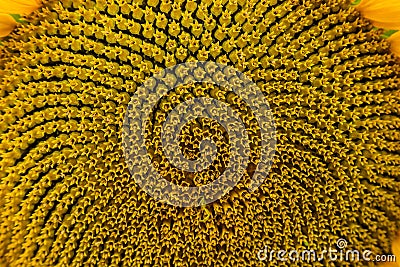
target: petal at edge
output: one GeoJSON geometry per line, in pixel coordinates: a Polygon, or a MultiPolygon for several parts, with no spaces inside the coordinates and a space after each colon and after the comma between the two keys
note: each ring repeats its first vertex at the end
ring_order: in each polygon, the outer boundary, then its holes
{"type": "MultiPolygon", "coordinates": [[[[391,44],[391,49],[393,53],[400,57],[400,31],[393,34],[393,35],[388,38],[388,40],[391,44]]],[[[397,245],[398,250],[397,250],[399,254],[399,260],[400,258],[400,238],[397,238],[395,241],[397,245]]],[[[395,246],[395,244],[392,245],[395,246]]]]}
{"type": "Polygon", "coordinates": [[[0,37],[4,37],[10,34],[17,24],[17,23],[13,17],[7,14],[0,14],[0,37]]]}
{"type": "Polygon", "coordinates": [[[31,13],[36,10],[40,7],[37,2],[36,0],[31,0],[27,1],[23,0],[0,0],[0,13],[13,14],[17,14],[26,15],[31,13]]]}

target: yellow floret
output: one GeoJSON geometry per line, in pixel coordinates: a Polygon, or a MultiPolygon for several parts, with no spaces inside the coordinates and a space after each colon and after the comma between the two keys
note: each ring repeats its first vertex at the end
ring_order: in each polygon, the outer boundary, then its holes
{"type": "MultiPolygon", "coordinates": [[[[389,254],[396,231],[400,228],[400,156],[400,64],[389,48],[398,46],[398,33],[388,40],[382,40],[370,21],[346,1],[336,0],[322,1],[170,0],[112,0],[78,1],[47,1],[43,9],[27,18],[27,23],[19,26],[0,48],[0,266],[264,266],[265,262],[257,260],[257,252],[268,244],[274,250],[334,248],[337,238],[345,237],[353,249],[370,250],[375,254],[389,254]],[[157,202],[135,183],[134,177],[147,175],[140,169],[130,174],[122,149],[123,122],[130,99],[145,80],[166,67],[189,61],[211,61],[233,66],[255,82],[269,103],[275,121],[277,142],[274,163],[263,184],[254,192],[248,192],[246,186],[260,161],[261,147],[260,127],[251,109],[239,95],[210,83],[178,87],[161,96],[145,129],[147,152],[154,166],[165,179],[184,186],[199,186],[213,181],[223,173],[230,160],[230,147],[242,140],[230,140],[225,129],[216,121],[202,118],[191,121],[181,129],[179,142],[182,152],[189,159],[200,157],[200,143],[205,138],[211,138],[217,146],[217,154],[211,166],[196,173],[182,171],[167,160],[162,147],[161,129],[171,110],[186,100],[204,96],[222,101],[234,109],[246,127],[249,143],[249,162],[241,180],[234,189],[217,201],[201,207],[181,208],[157,202]]],[[[271,265],[294,266],[325,266],[323,262],[275,262],[271,265]]],[[[178,82],[174,76],[165,76],[163,82],[172,86],[178,82]]],[[[155,96],[140,95],[145,99],[155,96]]],[[[202,72],[193,73],[201,78],[202,72]]]]}

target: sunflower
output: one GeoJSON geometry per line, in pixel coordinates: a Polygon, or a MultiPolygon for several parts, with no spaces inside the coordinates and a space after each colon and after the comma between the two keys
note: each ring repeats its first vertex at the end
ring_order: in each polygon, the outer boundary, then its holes
{"type": "Polygon", "coordinates": [[[41,5],[41,0],[0,0],[0,37],[4,37],[10,34],[17,24],[17,20],[11,15],[28,15],[39,8],[41,5]]]}
{"type": "MultiPolygon", "coordinates": [[[[83,1],[75,0],[39,2],[18,0],[9,2],[0,1],[0,32],[4,37],[0,49],[0,266],[263,266],[267,264],[287,266],[329,266],[328,259],[313,262],[272,260],[268,263],[257,258],[257,252],[266,246],[274,250],[320,250],[335,246],[337,239],[346,238],[348,250],[370,250],[373,255],[398,254],[396,234],[400,228],[400,156],[400,83],[399,32],[382,39],[383,29],[399,30],[398,2],[365,0],[355,5],[343,0],[199,0],[101,0],[83,1]],[[201,141],[210,137],[217,146],[217,154],[212,165],[199,172],[184,172],[169,162],[161,140],[161,128],[173,110],[187,100],[203,97],[215,99],[231,107],[246,126],[249,141],[248,162],[240,182],[221,199],[198,207],[178,207],[157,201],[135,182],[135,176],[147,176],[147,168],[130,169],[123,153],[123,125],[131,98],[138,95],[146,101],[157,100],[146,128],[146,146],[152,165],[165,179],[182,186],[203,185],[219,177],[230,163],[230,148],[240,141],[230,139],[225,128],[213,120],[202,118],[190,121],[180,131],[179,146],[187,159],[201,158],[201,141]],[[210,61],[233,67],[244,74],[256,84],[269,104],[276,129],[276,148],[274,162],[262,185],[253,192],[247,190],[247,184],[262,161],[261,153],[260,128],[252,110],[239,95],[212,83],[177,87],[163,95],[140,94],[139,88],[152,76],[164,69],[181,63],[210,61]],[[14,23],[9,14],[21,14],[25,23],[14,23]]],[[[340,266],[366,266],[365,262],[333,262],[340,266]]],[[[176,83],[172,77],[164,77],[164,83],[176,83]]]]}

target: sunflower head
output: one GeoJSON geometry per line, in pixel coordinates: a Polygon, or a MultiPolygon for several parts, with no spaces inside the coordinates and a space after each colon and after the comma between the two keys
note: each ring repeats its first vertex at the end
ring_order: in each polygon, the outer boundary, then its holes
{"type": "MultiPolygon", "coordinates": [[[[348,241],[348,249],[371,250],[373,255],[390,253],[391,243],[400,226],[399,177],[400,120],[399,116],[400,66],[389,42],[381,38],[381,32],[374,29],[367,7],[379,8],[366,1],[355,7],[346,1],[236,0],[209,1],[170,0],[68,1],[45,3],[45,7],[2,42],[0,66],[0,265],[11,266],[237,266],[264,266],[255,253],[267,245],[272,249],[320,250],[334,246],[340,237],[348,241]],[[183,63],[209,61],[238,70],[255,84],[263,99],[268,102],[274,121],[276,144],[273,164],[256,191],[248,190],[248,184],[257,174],[257,167],[266,162],[263,124],[241,93],[252,93],[243,88],[237,92],[214,83],[232,74],[216,72],[208,81],[177,86],[179,78],[167,74],[154,85],[148,80],[164,70],[183,63]],[[157,201],[136,181],[149,177],[149,169],[154,168],[165,180],[157,193],[169,193],[168,182],[187,188],[207,185],[222,175],[237,158],[232,156],[234,147],[246,144],[247,160],[237,184],[216,201],[198,200],[201,206],[179,207],[157,201]],[[190,113],[178,107],[197,98],[209,98],[230,109],[244,126],[244,140],[232,137],[223,125],[211,117],[220,113],[210,108],[209,114],[188,120],[181,128],[162,128],[169,120],[178,122],[190,113]],[[143,132],[143,146],[130,146],[131,153],[143,152],[149,164],[142,166],[124,157],[124,123],[131,101],[136,98],[145,112],[136,115],[146,117],[146,124],[130,124],[130,130],[143,132]],[[186,171],[173,162],[162,141],[163,134],[174,134],[178,149],[186,160],[197,160],[208,153],[201,144],[209,141],[215,144],[215,154],[210,165],[198,171],[186,171]],[[150,92],[139,89],[149,83],[150,92]]],[[[275,259],[274,265],[325,266],[328,262],[279,262],[275,259]]],[[[202,72],[192,72],[192,76],[202,77],[202,72]]],[[[397,33],[388,40],[396,42],[397,33]]],[[[189,203],[192,195],[186,194],[189,203]]]]}

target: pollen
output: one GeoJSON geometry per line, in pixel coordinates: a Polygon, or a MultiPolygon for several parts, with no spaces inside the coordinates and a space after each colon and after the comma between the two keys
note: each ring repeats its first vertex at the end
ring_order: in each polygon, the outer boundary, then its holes
{"type": "MultiPolygon", "coordinates": [[[[338,238],[345,238],[352,249],[372,251],[372,255],[391,254],[391,243],[400,227],[400,62],[390,47],[399,46],[399,34],[388,40],[382,39],[370,20],[346,0],[267,0],[257,1],[235,0],[137,0],[87,1],[44,1],[42,9],[30,16],[2,41],[0,51],[0,266],[265,266],[256,256],[267,244],[271,250],[320,250],[334,248],[338,238]],[[129,102],[134,95],[148,100],[159,99],[145,128],[146,148],[153,165],[163,178],[181,186],[202,186],[218,178],[230,163],[231,147],[243,140],[230,140],[225,128],[214,120],[201,118],[188,122],[179,132],[179,147],[187,159],[199,159],[202,139],[212,139],[218,150],[211,166],[198,172],[184,172],[168,161],[161,140],[162,127],[172,110],[184,101],[198,97],[209,97],[228,104],[245,124],[249,142],[248,165],[239,183],[223,197],[214,202],[197,207],[177,207],[156,201],[135,182],[135,176],[147,175],[145,168],[130,172],[123,151],[123,123],[129,102]],[[259,123],[248,104],[237,94],[211,83],[178,86],[163,96],[140,94],[140,86],[153,75],[168,67],[192,61],[211,61],[231,66],[242,72],[256,84],[268,102],[274,118],[277,142],[274,162],[262,185],[252,193],[245,187],[260,163],[262,146],[259,123]]],[[[278,262],[274,259],[272,266],[326,266],[321,262],[278,262]]],[[[174,87],[177,77],[165,76],[163,82],[174,87]]]]}

